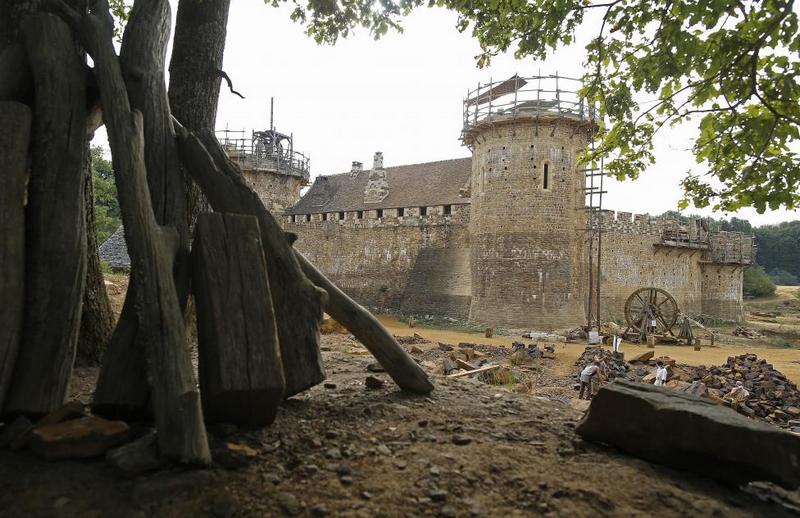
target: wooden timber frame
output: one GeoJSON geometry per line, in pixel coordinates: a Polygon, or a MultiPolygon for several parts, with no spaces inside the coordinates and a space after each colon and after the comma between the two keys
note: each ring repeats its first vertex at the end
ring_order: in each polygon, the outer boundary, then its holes
{"type": "MultiPolygon", "coordinates": [[[[113,24],[107,0],[91,0],[89,10],[76,10],[62,0],[44,0],[22,25],[36,23],[43,36],[30,42],[51,44],[55,36],[89,56],[108,134],[127,247],[133,265],[123,318],[115,331],[117,347],[108,349],[97,389],[108,398],[100,400],[102,409],[136,408],[145,420],[152,416],[157,429],[158,450],[162,456],[185,464],[209,465],[211,457],[199,392],[189,351],[184,312],[190,277],[202,284],[204,275],[189,276],[189,235],[180,200],[169,199],[182,187],[181,164],[195,177],[215,207],[249,218],[251,229],[240,234],[259,234],[262,244],[250,244],[263,254],[263,268],[271,286],[270,295],[253,297],[275,313],[274,325],[288,397],[321,382],[325,377],[319,346],[319,326],[324,309],[349,329],[373,354],[402,389],[423,395],[434,389],[423,370],[372,315],[342,292],[291,246],[297,236],[285,232],[244,181],[240,171],[228,159],[211,132],[192,135],[173,120],[167,100],[164,61],[171,17],[168,0],[136,1],[123,37],[122,51],[118,57],[113,44],[113,24]]],[[[37,90],[32,118],[26,123],[24,107],[2,104],[2,108],[20,120],[17,137],[1,134],[0,143],[8,152],[16,173],[1,185],[9,188],[0,193],[0,200],[21,196],[27,156],[39,147],[66,140],[70,148],[84,154],[87,123],[85,79],[89,70],[76,51],[76,59],[33,70],[32,80],[53,88],[37,90]],[[78,110],[75,129],[61,121],[51,124],[57,133],[53,139],[41,138],[37,112],[51,116],[40,94],[53,95],[72,82],[54,80],[58,66],[68,66],[80,83],[69,91],[58,117],[66,110],[78,110]]],[[[34,368],[19,369],[22,354],[19,330],[27,315],[9,313],[8,326],[2,330],[0,396],[26,403],[18,406],[19,413],[34,415],[53,410],[63,399],[71,371],[79,318],[73,318],[75,333],[61,333],[60,342],[35,362],[34,368]],[[23,373],[29,380],[37,369],[53,371],[40,388],[15,388],[15,378],[23,373]]],[[[74,266],[81,271],[84,255],[83,183],[63,174],[57,181],[69,183],[50,194],[77,192],[58,203],[75,203],[79,210],[58,209],[57,214],[75,214],[75,222],[66,217],[61,224],[80,234],[69,239],[76,249],[67,259],[80,261],[74,266]]],[[[71,297],[61,296],[63,314],[80,315],[82,286],[71,297]]],[[[20,245],[3,249],[9,262],[29,270],[20,245]]],[[[270,398],[280,401],[284,381],[269,378],[261,387],[277,386],[270,398]]],[[[12,198],[8,216],[21,226],[24,215],[12,198]]],[[[57,153],[33,153],[33,163],[46,159],[58,167],[57,153]]],[[[4,299],[23,288],[22,283],[1,287],[0,294],[4,299]]],[[[71,155],[60,158],[83,175],[82,164],[71,155]]],[[[222,390],[240,390],[236,385],[223,385],[222,390]]],[[[59,297],[41,297],[47,304],[59,297]]],[[[20,244],[19,233],[8,235],[20,244]]],[[[41,333],[55,333],[42,325],[41,333]]],[[[208,311],[199,316],[213,318],[208,311]]]]}

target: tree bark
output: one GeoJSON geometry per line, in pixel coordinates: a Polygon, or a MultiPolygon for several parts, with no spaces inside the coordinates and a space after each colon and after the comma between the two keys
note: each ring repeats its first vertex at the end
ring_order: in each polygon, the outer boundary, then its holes
{"type": "MultiPolygon", "coordinates": [[[[156,220],[161,225],[170,225],[178,230],[178,248],[174,267],[175,283],[181,309],[185,309],[189,288],[189,234],[186,213],[185,188],[176,149],[175,138],[164,81],[166,48],[170,32],[170,16],[169,3],[165,0],[138,1],[131,11],[120,54],[120,61],[132,108],[141,111],[144,117],[145,159],[147,179],[156,220]]],[[[127,301],[136,298],[137,282],[131,282],[117,327],[109,344],[98,379],[93,405],[95,411],[108,417],[142,417],[148,413],[148,388],[141,374],[144,368],[144,346],[137,332],[138,326],[135,307],[127,301]]],[[[131,281],[139,272],[131,271],[131,281]]]]}
{"type": "Polygon", "coordinates": [[[0,416],[3,409],[5,397],[10,383],[20,344],[23,321],[24,284],[25,272],[25,213],[24,204],[28,165],[28,153],[32,114],[27,106],[14,102],[0,102],[0,120],[4,121],[0,129],[0,266],[0,350],[0,416]]]}
{"type": "Polygon", "coordinates": [[[86,259],[87,263],[86,278],[76,360],[81,364],[90,365],[98,364],[105,348],[112,334],[114,327],[114,316],[105,286],[98,250],[97,237],[95,227],[95,214],[92,178],[91,155],[88,146],[85,150],[85,195],[84,204],[87,238],[86,259]]]}
{"type": "Polygon", "coordinates": [[[34,14],[26,17],[21,26],[35,83],[35,102],[32,145],[32,164],[26,216],[26,288],[23,339],[5,407],[6,413],[45,414],[62,404],[65,398],[75,354],[85,278],[85,250],[86,244],[83,199],[83,154],[85,146],[86,102],[84,69],[69,28],[54,15],[34,14]]]}
{"type": "MultiPolygon", "coordinates": [[[[57,3],[61,14],[83,39],[93,59],[108,133],[127,245],[131,259],[137,296],[135,301],[138,317],[138,332],[146,348],[147,372],[152,395],[160,452],[167,457],[194,464],[209,464],[210,453],[187,343],[185,328],[173,277],[173,262],[179,246],[175,227],[159,227],[154,214],[146,173],[142,113],[132,109],[119,62],[112,43],[112,23],[106,3],[100,0],[90,15],[80,16],[62,3],[57,3]]],[[[143,19],[129,21],[128,30],[149,30],[146,26],[136,27],[143,19]]]]}
{"type": "MultiPolygon", "coordinates": [[[[194,132],[205,129],[214,130],[221,82],[219,73],[222,69],[230,0],[179,0],[170,66],[169,99],[172,113],[183,126],[194,132]]],[[[188,219],[192,227],[199,213],[207,210],[207,202],[201,190],[187,173],[185,177],[188,219]]]]}
{"type": "Polygon", "coordinates": [[[236,165],[229,161],[210,130],[205,130],[202,134],[203,142],[183,128],[178,128],[178,142],[182,160],[186,168],[200,185],[215,211],[254,215],[258,218],[267,266],[272,297],[272,304],[276,314],[281,354],[286,382],[286,398],[298,393],[323,381],[325,377],[319,347],[319,327],[326,295],[324,291],[314,286],[304,274],[282,229],[274,218],[264,207],[258,196],[247,185],[236,165]]]}
{"type": "Polygon", "coordinates": [[[204,414],[207,421],[250,426],[266,426],[273,422],[284,393],[285,381],[264,253],[257,217],[236,214],[204,213],[198,219],[192,253],[193,288],[197,307],[200,384],[204,414]]]}

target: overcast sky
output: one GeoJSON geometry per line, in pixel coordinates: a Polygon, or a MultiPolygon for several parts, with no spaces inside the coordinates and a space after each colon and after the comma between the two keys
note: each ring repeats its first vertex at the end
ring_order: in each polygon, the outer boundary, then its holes
{"type": "MultiPolygon", "coordinates": [[[[237,90],[247,98],[242,100],[222,88],[217,121],[217,129],[268,129],[270,96],[275,98],[275,126],[281,132],[294,134],[295,149],[311,155],[312,176],[345,172],[355,159],[370,168],[374,151],[383,151],[385,167],[469,156],[469,150],[460,144],[462,101],[468,88],[475,88],[478,82],[506,79],[516,73],[522,76],[556,72],[579,78],[585,56],[583,48],[592,30],[580,31],[586,36],[572,47],[559,50],[545,62],[502,56],[495,58],[489,68],[477,69],[474,56],[480,52],[476,40],[455,30],[456,14],[440,9],[420,9],[403,21],[404,33],[392,33],[375,42],[364,29],[332,46],[319,46],[305,34],[302,26],[289,21],[289,8],[274,9],[257,0],[232,0],[224,65],[237,90]]],[[[676,209],[681,196],[679,183],[687,169],[698,168],[688,150],[696,130],[692,126],[663,131],[657,138],[657,164],[636,182],[617,182],[609,179],[604,208],[654,214],[676,209]]],[[[754,210],[743,210],[736,214],[758,225],[800,218],[798,212],[778,211],[758,215],[754,210]]],[[[693,209],[688,212],[712,215],[710,211],[693,209]]]]}

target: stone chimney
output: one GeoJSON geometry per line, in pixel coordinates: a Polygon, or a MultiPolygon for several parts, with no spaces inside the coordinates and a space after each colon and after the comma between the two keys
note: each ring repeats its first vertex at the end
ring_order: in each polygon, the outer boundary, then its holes
{"type": "Polygon", "coordinates": [[[375,152],[373,166],[370,172],[368,182],[365,191],[364,203],[378,203],[384,200],[389,193],[389,186],[386,177],[386,172],[383,167],[383,156],[382,152],[375,152]]]}
{"type": "Polygon", "coordinates": [[[363,163],[358,161],[353,161],[351,167],[350,176],[355,176],[359,174],[359,173],[363,171],[363,163]]]}

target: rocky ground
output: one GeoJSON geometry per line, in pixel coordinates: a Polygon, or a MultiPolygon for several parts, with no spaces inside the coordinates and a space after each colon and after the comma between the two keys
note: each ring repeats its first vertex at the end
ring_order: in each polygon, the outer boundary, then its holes
{"type": "MultiPolygon", "coordinates": [[[[211,427],[216,464],[210,470],[164,470],[129,479],[116,473],[103,460],[45,463],[28,451],[0,451],[0,515],[13,517],[196,516],[532,516],[787,516],[800,509],[800,496],[767,486],[727,487],[700,477],[653,465],[577,439],[573,431],[582,414],[568,404],[533,393],[522,393],[468,379],[449,379],[433,374],[436,390],[428,397],[413,397],[400,393],[387,375],[367,370],[372,358],[346,335],[324,335],[323,352],[328,373],[327,382],[285,403],[271,428],[251,430],[222,426],[211,427]],[[380,388],[366,388],[368,375],[384,382],[380,388]]],[[[87,400],[95,372],[82,368],[74,385],[75,395],[87,400]]]]}

